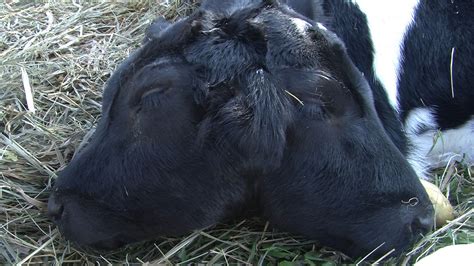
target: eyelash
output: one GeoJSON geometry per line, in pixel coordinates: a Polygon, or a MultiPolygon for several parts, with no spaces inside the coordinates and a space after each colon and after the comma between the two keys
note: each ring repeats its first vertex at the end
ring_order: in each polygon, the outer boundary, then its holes
{"type": "Polygon", "coordinates": [[[140,100],[140,106],[142,106],[142,108],[151,108],[159,106],[162,99],[163,95],[168,89],[169,88],[162,89],[164,88],[154,88],[143,93],[140,100]]]}
{"type": "Polygon", "coordinates": [[[140,103],[141,108],[144,109],[154,108],[159,106],[161,101],[160,97],[159,92],[155,93],[146,94],[141,98],[140,103]]]}

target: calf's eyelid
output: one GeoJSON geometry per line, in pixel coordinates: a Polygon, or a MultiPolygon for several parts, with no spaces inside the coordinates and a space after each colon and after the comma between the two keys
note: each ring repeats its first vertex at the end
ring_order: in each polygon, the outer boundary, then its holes
{"type": "Polygon", "coordinates": [[[316,120],[323,120],[327,118],[328,118],[328,112],[323,103],[316,103],[312,101],[307,101],[308,104],[302,105],[298,104],[297,107],[298,112],[302,112],[301,113],[304,117],[316,120]]]}
{"type": "Polygon", "coordinates": [[[134,106],[139,107],[138,111],[139,109],[140,111],[142,106],[149,107],[155,107],[159,106],[161,101],[161,97],[160,96],[164,94],[168,89],[171,89],[168,87],[155,87],[151,89],[143,89],[139,92],[144,92],[142,93],[137,93],[133,100],[131,105],[134,106]]]}
{"type": "Polygon", "coordinates": [[[140,98],[143,99],[153,94],[161,94],[168,90],[169,89],[171,88],[157,87],[159,88],[154,88],[146,91],[142,94],[140,98]]]}

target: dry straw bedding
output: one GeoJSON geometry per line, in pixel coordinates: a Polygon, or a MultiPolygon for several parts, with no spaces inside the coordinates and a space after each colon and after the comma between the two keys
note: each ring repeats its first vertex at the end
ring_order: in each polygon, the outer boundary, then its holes
{"type": "MultiPolygon", "coordinates": [[[[92,4],[75,2],[21,3],[0,3],[0,264],[11,263],[37,264],[42,263],[122,263],[153,262],[176,263],[180,262],[225,263],[278,263],[284,265],[294,262],[303,262],[311,264],[350,262],[345,256],[335,251],[320,246],[315,242],[270,229],[264,221],[256,220],[237,221],[233,224],[221,225],[178,238],[164,238],[137,244],[109,253],[79,250],[61,237],[57,230],[45,216],[45,208],[51,184],[56,177],[56,173],[65,167],[82,140],[93,127],[100,115],[101,97],[104,83],[121,60],[138,47],[148,24],[159,14],[171,19],[187,13],[192,7],[190,3],[172,2],[158,2],[113,3],[92,4]]],[[[416,244],[410,252],[396,260],[400,263],[412,263],[418,258],[448,244],[473,242],[474,215],[472,210],[474,197],[472,168],[457,164],[449,166],[434,174],[435,180],[456,207],[460,217],[416,244]]]]}

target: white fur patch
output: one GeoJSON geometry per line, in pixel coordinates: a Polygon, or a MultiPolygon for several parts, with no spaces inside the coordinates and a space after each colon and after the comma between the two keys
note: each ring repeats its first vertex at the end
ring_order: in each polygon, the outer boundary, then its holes
{"type": "Polygon", "coordinates": [[[292,18],[291,20],[292,22],[302,34],[305,34],[308,28],[312,26],[307,22],[301,19],[297,18],[292,18]]]}
{"type": "Polygon", "coordinates": [[[322,30],[327,31],[327,29],[323,24],[319,23],[317,23],[317,27],[322,30]]]}
{"type": "Polygon", "coordinates": [[[352,0],[352,2],[358,5],[362,12],[366,14],[371,35],[374,47],[374,69],[377,76],[384,87],[388,95],[391,104],[398,110],[397,95],[397,91],[398,75],[400,68],[401,47],[406,31],[413,21],[413,15],[420,0],[385,1],[363,0],[352,0]]]}
{"type": "Polygon", "coordinates": [[[406,133],[411,145],[408,157],[410,163],[420,177],[426,179],[426,170],[432,168],[444,166],[453,161],[462,161],[470,165],[474,164],[474,117],[458,128],[441,131],[439,131],[432,111],[428,108],[418,108],[411,111],[408,115],[405,123],[406,133]]]}

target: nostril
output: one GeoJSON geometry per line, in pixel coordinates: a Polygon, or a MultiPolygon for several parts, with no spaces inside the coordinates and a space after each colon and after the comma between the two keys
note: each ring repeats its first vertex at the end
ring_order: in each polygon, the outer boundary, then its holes
{"type": "Polygon", "coordinates": [[[47,213],[50,218],[55,222],[59,221],[61,218],[62,214],[64,210],[64,206],[60,203],[54,195],[51,195],[48,202],[48,208],[47,213]]]}
{"type": "Polygon", "coordinates": [[[413,220],[411,225],[413,234],[425,234],[427,233],[433,228],[434,224],[434,218],[431,211],[421,215],[415,216],[414,220],[413,220]]]}

